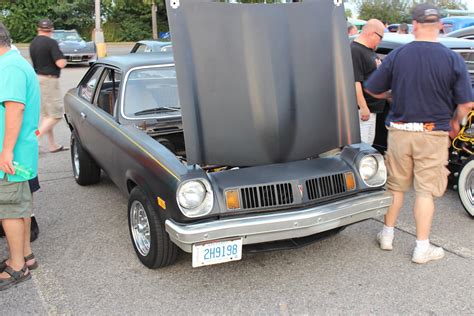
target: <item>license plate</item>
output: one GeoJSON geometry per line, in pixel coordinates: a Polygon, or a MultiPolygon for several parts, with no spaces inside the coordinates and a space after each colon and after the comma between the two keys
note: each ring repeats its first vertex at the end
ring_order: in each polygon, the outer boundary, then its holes
{"type": "Polygon", "coordinates": [[[81,61],[82,60],[82,56],[72,56],[71,59],[73,61],[81,61]]]}
{"type": "Polygon", "coordinates": [[[233,239],[223,240],[198,244],[194,244],[192,252],[193,259],[192,266],[197,267],[227,262],[232,261],[240,260],[242,256],[242,238],[233,239]]]}

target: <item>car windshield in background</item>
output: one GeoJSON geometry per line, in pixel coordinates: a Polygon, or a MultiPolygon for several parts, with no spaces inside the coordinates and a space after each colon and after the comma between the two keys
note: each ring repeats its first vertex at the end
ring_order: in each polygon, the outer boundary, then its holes
{"type": "Polygon", "coordinates": [[[58,41],[80,41],[82,40],[78,33],[76,32],[53,32],[53,36],[52,34],[53,39],[57,40],[58,41]]]}
{"type": "Polygon", "coordinates": [[[180,109],[175,68],[173,67],[155,67],[149,68],[133,70],[128,77],[124,93],[124,105],[123,103],[124,114],[126,118],[144,118],[157,116],[157,114],[168,113],[172,114],[174,112],[179,113],[180,109]]]}

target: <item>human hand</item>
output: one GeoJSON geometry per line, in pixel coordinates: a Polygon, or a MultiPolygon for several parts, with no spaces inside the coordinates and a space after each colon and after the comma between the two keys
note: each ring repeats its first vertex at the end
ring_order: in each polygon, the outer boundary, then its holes
{"type": "Polygon", "coordinates": [[[360,111],[360,119],[363,121],[368,121],[370,117],[370,111],[367,106],[366,108],[361,108],[360,111]]]}
{"type": "Polygon", "coordinates": [[[1,170],[8,174],[13,174],[15,173],[15,169],[13,165],[13,154],[12,152],[2,151],[0,154],[0,170],[1,170]]]}
{"type": "Polygon", "coordinates": [[[460,130],[460,124],[457,119],[453,119],[450,121],[451,129],[449,133],[449,137],[452,139],[456,138],[460,130]]]}
{"type": "Polygon", "coordinates": [[[382,63],[381,59],[378,58],[375,60],[376,64],[377,69],[382,63]]]}

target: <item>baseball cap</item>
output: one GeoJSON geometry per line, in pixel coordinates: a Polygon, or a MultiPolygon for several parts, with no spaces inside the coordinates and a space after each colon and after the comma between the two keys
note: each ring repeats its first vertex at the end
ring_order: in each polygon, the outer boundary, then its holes
{"type": "Polygon", "coordinates": [[[45,18],[47,19],[41,19],[38,23],[38,28],[43,29],[52,29],[54,28],[53,24],[50,19],[45,18]]]}
{"type": "Polygon", "coordinates": [[[416,6],[413,11],[413,16],[412,14],[413,19],[419,23],[431,23],[438,22],[440,18],[440,16],[439,9],[434,5],[428,3],[424,3],[416,6]]]}

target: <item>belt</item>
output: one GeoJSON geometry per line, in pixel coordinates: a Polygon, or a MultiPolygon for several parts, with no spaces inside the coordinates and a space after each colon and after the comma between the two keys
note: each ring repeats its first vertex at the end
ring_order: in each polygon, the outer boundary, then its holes
{"type": "Polygon", "coordinates": [[[390,122],[389,128],[394,128],[400,130],[408,131],[421,132],[431,131],[434,129],[435,125],[434,123],[422,123],[412,122],[408,123],[394,122],[390,122]]]}

